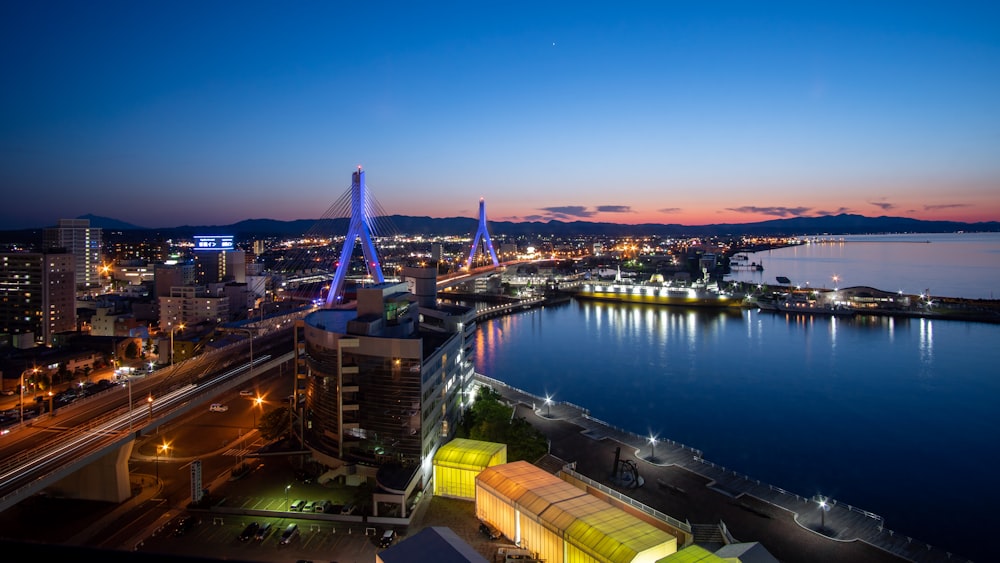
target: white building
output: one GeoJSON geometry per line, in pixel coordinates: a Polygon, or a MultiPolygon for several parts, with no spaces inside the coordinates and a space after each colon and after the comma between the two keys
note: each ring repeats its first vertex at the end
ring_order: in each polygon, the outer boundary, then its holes
{"type": "Polygon", "coordinates": [[[183,324],[191,325],[206,322],[218,323],[228,321],[230,313],[230,305],[228,297],[208,293],[204,286],[176,286],[171,288],[170,296],[159,298],[160,312],[159,326],[164,329],[183,324]]]}
{"type": "Polygon", "coordinates": [[[75,257],[75,274],[77,288],[88,288],[100,286],[100,277],[102,234],[101,228],[91,228],[89,219],[59,219],[56,226],[43,229],[43,240],[45,249],[63,248],[75,257]]]}

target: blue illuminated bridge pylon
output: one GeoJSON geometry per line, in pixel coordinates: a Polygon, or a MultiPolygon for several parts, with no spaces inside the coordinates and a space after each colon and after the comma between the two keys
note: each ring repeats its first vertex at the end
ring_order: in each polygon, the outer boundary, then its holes
{"type": "Polygon", "coordinates": [[[484,244],[484,249],[488,251],[494,267],[499,267],[499,262],[491,241],[487,227],[486,222],[485,203],[482,197],[479,203],[479,223],[477,231],[474,237],[470,253],[465,266],[471,270],[473,260],[474,260],[480,239],[482,239],[484,244]]]}
{"type": "Polygon", "coordinates": [[[374,209],[374,203],[370,200],[365,182],[365,173],[360,166],[352,175],[349,228],[336,268],[335,275],[326,299],[326,307],[342,303],[346,275],[350,267],[350,260],[353,253],[356,240],[360,238],[368,273],[378,284],[385,281],[372,237],[372,232],[369,211],[374,209]]]}

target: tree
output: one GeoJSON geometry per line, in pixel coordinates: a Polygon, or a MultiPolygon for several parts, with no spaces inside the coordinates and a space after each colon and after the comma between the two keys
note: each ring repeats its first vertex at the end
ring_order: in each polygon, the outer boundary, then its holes
{"type": "Polygon", "coordinates": [[[126,347],[125,352],[125,357],[131,359],[135,359],[139,357],[140,348],[139,347],[134,340],[131,340],[126,347]]]}
{"type": "Polygon", "coordinates": [[[266,440],[270,441],[278,438],[285,434],[290,427],[291,412],[287,406],[279,406],[263,414],[260,418],[258,425],[258,429],[262,437],[266,440]]]}
{"type": "Polygon", "coordinates": [[[508,461],[526,460],[534,462],[548,452],[548,441],[544,434],[532,426],[522,417],[513,417],[514,409],[502,402],[500,394],[491,388],[481,387],[471,408],[467,410],[457,432],[458,436],[472,439],[506,444],[508,448],[507,457],[508,461]]]}

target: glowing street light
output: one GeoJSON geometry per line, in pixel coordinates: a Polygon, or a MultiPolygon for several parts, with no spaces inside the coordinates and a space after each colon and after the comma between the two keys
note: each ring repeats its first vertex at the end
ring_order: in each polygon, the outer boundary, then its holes
{"type": "Polygon", "coordinates": [[[149,420],[152,421],[153,415],[153,404],[154,400],[151,394],[147,398],[148,407],[149,411],[149,420]]]}
{"type": "Polygon", "coordinates": [[[38,367],[34,367],[34,368],[23,370],[20,376],[20,387],[19,385],[20,403],[19,405],[20,409],[19,422],[23,424],[24,414],[24,374],[30,372],[36,375],[39,371],[38,367]]]}
{"type": "Polygon", "coordinates": [[[261,407],[263,402],[263,398],[259,395],[254,398],[251,405],[251,409],[253,416],[253,428],[255,429],[257,428],[256,419],[256,407],[261,407]]]}
{"type": "Polygon", "coordinates": [[[550,407],[552,403],[552,397],[547,395],[545,398],[544,403],[546,407],[546,417],[550,417],[550,407]]]}
{"type": "Polygon", "coordinates": [[[170,332],[170,365],[172,366],[174,362],[174,334],[177,329],[183,330],[185,328],[183,323],[180,324],[172,328],[170,332]]]}
{"type": "Polygon", "coordinates": [[[648,442],[651,446],[651,453],[650,460],[655,462],[655,446],[658,442],[657,437],[652,435],[647,438],[648,442]]]}
{"type": "Polygon", "coordinates": [[[156,480],[159,481],[158,466],[158,462],[161,451],[166,456],[170,446],[165,442],[157,446],[156,453],[155,467],[156,471],[156,480]]]}
{"type": "Polygon", "coordinates": [[[817,495],[816,500],[819,508],[821,512],[821,530],[825,528],[825,513],[829,511],[831,507],[830,503],[828,502],[828,498],[822,495],[817,495]]]}

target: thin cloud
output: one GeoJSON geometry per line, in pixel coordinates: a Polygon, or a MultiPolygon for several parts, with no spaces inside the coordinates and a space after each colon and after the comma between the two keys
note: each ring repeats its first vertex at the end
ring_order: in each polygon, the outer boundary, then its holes
{"type": "Polygon", "coordinates": [[[925,211],[931,211],[956,208],[970,207],[970,204],[938,204],[936,205],[925,205],[924,208],[925,211]]]}
{"type": "Polygon", "coordinates": [[[596,212],[588,210],[586,206],[557,206],[555,207],[539,208],[543,211],[551,215],[564,218],[569,217],[592,217],[596,212]]]}
{"type": "Polygon", "coordinates": [[[868,202],[869,204],[880,208],[884,211],[887,211],[895,208],[897,205],[887,202],[868,202]]]}
{"type": "Polygon", "coordinates": [[[633,213],[633,212],[630,206],[622,205],[603,205],[597,207],[597,212],[600,213],[633,213]]]}
{"type": "Polygon", "coordinates": [[[657,212],[667,214],[671,214],[678,213],[682,211],[682,208],[674,207],[670,207],[666,208],[663,208],[657,209],[657,212]]]}
{"type": "Polygon", "coordinates": [[[727,210],[742,213],[751,213],[768,215],[780,217],[796,217],[804,215],[812,209],[808,207],[794,207],[772,206],[768,207],[750,206],[743,206],[736,208],[727,208],[727,210]]]}
{"type": "Polygon", "coordinates": [[[846,213],[850,213],[850,208],[841,207],[834,211],[824,210],[818,210],[814,213],[819,216],[828,215],[838,215],[846,213]]]}

